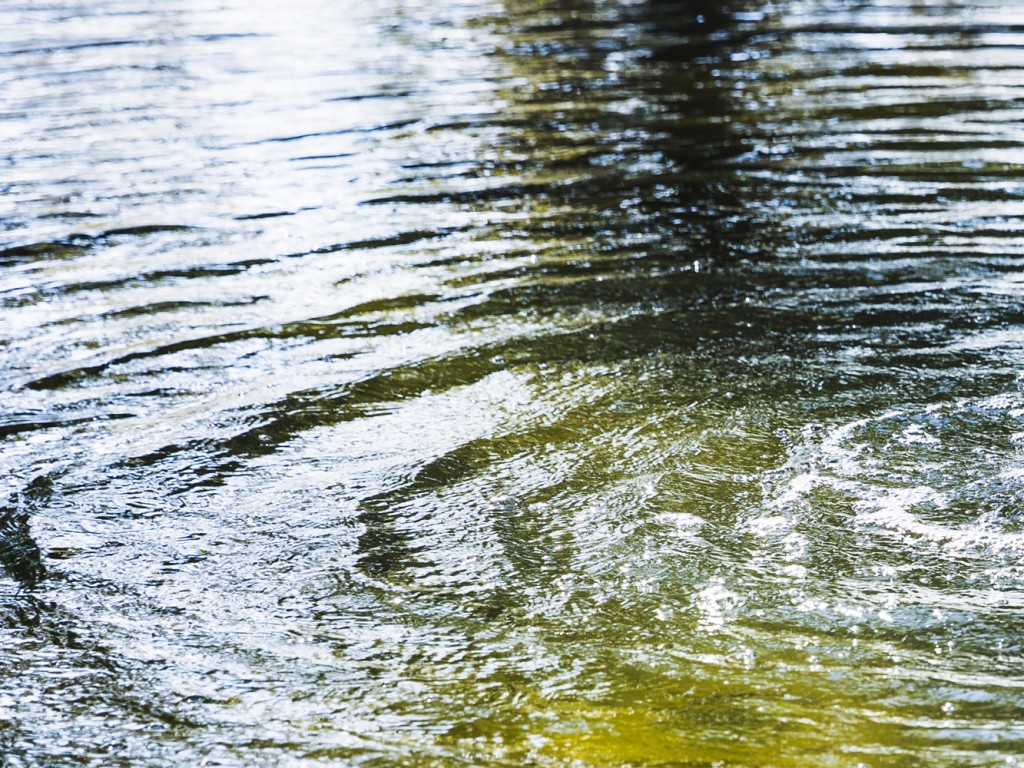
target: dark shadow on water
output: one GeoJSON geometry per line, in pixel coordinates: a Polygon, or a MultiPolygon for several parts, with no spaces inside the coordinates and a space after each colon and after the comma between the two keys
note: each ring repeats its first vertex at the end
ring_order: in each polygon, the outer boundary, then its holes
{"type": "Polygon", "coordinates": [[[46,574],[40,549],[32,535],[30,525],[30,514],[50,499],[55,488],[51,477],[39,476],[30,482],[23,491],[12,494],[0,509],[0,565],[5,573],[23,586],[30,589],[36,587],[46,574]]]}
{"type": "MultiPolygon", "coordinates": [[[[549,333],[472,352],[478,364],[466,368],[467,359],[428,364],[413,372],[409,394],[476,381],[501,367],[486,361],[498,359],[508,366],[569,362],[614,363],[668,349],[692,351],[702,333],[715,331],[689,312],[719,296],[728,301],[737,287],[727,270],[743,260],[773,257],[776,233],[771,218],[762,214],[768,192],[739,178],[733,162],[746,151],[747,100],[732,78],[720,71],[747,40],[735,14],[714,3],[658,2],[616,6],[573,0],[539,3],[508,1],[505,14],[476,22],[503,34],[506,47],[497,53],[513,74],[502,111],[480,118],[481,127],[497,133],[491,153],[459,173],[488,179],[486,189],[397,195],[377,203],[409,205],[452,204],[470,210],[507,212],[500,225],[479,231],[480,238],[521,237],[541,259],[539,267],[450,318],[455,323],[487,322],[502,316],[552,316],[602,308],[606,313],[634,316],[582,332],[549,333]]],[[[413,518],[424,511],[416,502],[487,469],[492,451],[471,441],[429,463],[402,485],[368,499],[360,518],[367,532],[359,539],[360,566],[374,577],[406,582],[412,569],[428,566],[415,539],[413,518]]],[[[509,510],[495,512],[508,555],[528,571],[534,542],[515,542],[517,528],[506,521],[509,510]]],[[[380,396],[395,395],[390,387],[380,387],[380,396]]],[[[358,401],[339,398],[341,406],[358,401]]]]}

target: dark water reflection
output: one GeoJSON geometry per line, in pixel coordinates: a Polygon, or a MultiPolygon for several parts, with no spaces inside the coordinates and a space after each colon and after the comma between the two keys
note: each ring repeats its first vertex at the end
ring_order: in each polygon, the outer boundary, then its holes
{"type": "Polygon", "coordinates": [[[7,485],[0,508],[0,765],[571,765],[886,766],[1013,765],[1024,752],[1020,609],[1024,602],[1022,319],[1022,5],[913,3],[464,2],[131,3],[90,0],[71,5],[0,5],[0,361],[0,469],[7,485]]]}

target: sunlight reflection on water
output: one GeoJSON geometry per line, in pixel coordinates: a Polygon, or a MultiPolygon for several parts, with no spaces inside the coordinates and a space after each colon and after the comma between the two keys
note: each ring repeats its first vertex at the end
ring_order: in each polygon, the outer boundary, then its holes
{"type": "Polygon", "coordinates": [[[1021,753],[1022,473],[1021,216],[1020,30],[1014,5],[783,3],[628,2],[462,2],[132,3],[89,1],[0,7],[0,224],[0,468],[7,487],[0,511],[0,761],[13,767],[58,765],[728,765],[1011,765],[1021,753]]]}

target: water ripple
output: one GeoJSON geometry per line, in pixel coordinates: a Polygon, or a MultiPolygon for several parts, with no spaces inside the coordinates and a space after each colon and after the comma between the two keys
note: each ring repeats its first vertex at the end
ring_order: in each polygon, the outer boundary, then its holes
{"type": "Polygon", "coordinates": [[[221,3],[85,0],[73,6],[10,3],[0,9],[0,191],[0,468],[7,484],[0,510],[0,749],[12,766],[79,765],[605,765],[1010,764],[1019,757],[1020,608],[1024,599],[1021,452],[1021,100],[1023,27],[1013,4],[791,2],[724,6],[693,0],[544,2],[221,3]]]}

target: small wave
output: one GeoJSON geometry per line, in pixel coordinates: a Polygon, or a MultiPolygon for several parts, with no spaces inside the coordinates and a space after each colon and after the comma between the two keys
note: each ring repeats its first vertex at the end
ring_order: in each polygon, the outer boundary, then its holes
{"type": "Polygon", "coordinates": [[[1019,469],[1021,454],[1019,435],[1024,427],[1024,400],[1018,391],[987,398],[957,401],[918,409],[897,409],[835,427],[821,439],[808,438],[794,450],[786,480],[772,490],[772,505],[782,519],[796,514],[825,489],[839,498],[852,527],[870,539],[880,539],[880,547],[893,546],[911,552],[935,546],[948,556],[981,557],[1024,553],[1024,479],[1019,469]]]}

